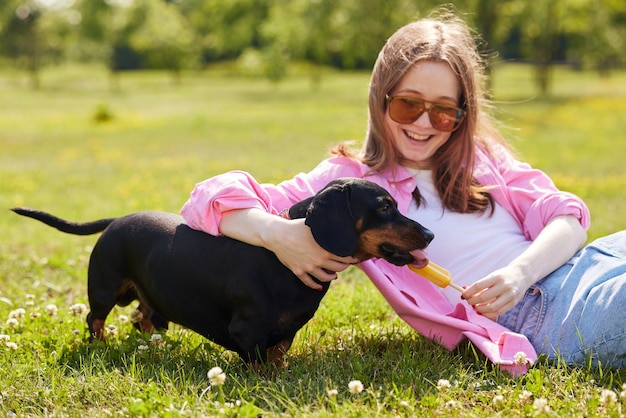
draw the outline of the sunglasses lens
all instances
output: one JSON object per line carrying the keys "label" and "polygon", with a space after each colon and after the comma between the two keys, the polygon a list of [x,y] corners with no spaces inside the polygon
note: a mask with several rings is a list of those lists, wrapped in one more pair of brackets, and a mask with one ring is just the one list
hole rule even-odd
{"label": "sunglasses lens", "polygon": [[444,106],[438,105],[434,105],[430,110],[429,114],[431,123],[435,129],[442,131],[452,131],[456,126],[457,122],[459,122],[459,110],[455,108]]}
{"label": "sunglasses lens", "polygon": [[463,111],[455,107],[438,104],[432,104],[428,110],[426,108],[426,103],[432,103],[413,98],[396,96],[388,99],[388,109],[390,118],[398,123],[405,124],[409,124],[414,122],[427,110],[428,112],[431,125],[439,131],[448,132],[454,131],[458,127],[464,116]]}
{"label": "sunglasses lens", "polygon": [[389,115],[395,122],[408,124],[413,122],[421,116],[425,110],[425,103],[420,100],[401,97],[393,97],[389,103]]}

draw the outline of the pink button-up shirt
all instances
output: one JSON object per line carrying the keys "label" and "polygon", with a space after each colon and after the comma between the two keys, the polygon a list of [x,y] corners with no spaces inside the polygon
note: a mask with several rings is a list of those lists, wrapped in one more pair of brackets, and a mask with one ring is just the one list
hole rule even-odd
{"label": "pink button-up shirt", "polygon": [[[525,336],[512,332],[495,322],[477,314],[467,303],[461,302],[453,306],[436,286],[425,280],[416,280],[415,274],[406,268],[394,266],[381,259],[370,259],[358,265],[368,276],[398,315],[421,334],[438,342],[450,349],[466,339],[470,340],[493,362],[515,375],[525,372],[528,365],[516,364],[516,353],[523,352],[531,365],[537,358],[536,351]],[[333,157],[323,161],[309,173],[302,173],[277,185],[259,184],[249,173],[234,171],[214,177],[197,184],[181,212],[189,227],[215,235],[220,235],[219,226],[222,214],[230,210],[256,208],[275,214],[316,193],[332,180],[341,177],[354,177],[365,178],[387,189],[397,201],[400,212],[406,214],[416,185],[413,176],[401,167],[381,173],[371,173],[369,167],[356,160],[345,157]],[[512,214],[524,235],[530,240],[534,239],[551,219],[560,215],[574,215],[585,229],[589,226],[589,213],[585,204],[575,195],[558,190],[546,174],[514,159],[508,152],[498,149],[494,156],[477,148],[475,177],[483,185],[492,187],[490,191],[496,202]]]}

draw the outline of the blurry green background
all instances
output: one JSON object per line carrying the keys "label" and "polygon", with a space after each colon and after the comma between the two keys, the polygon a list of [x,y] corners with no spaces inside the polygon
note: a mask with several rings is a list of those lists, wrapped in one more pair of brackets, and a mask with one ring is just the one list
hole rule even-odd
{"label": "blurry green background", "polygon": [[[321,82],[320,65],[345,70],[369,70],[386,38],[400,26],[425,15],[432,9],[448,2],[427,0],[83,0],[3,0],[0,4],[0,55],[8,63],[29,72],[31,85],[36,87],[45,68],[63,62],[89,62],[104,65],[110,73],[113,88],[120,71],[139,69],[166,69],[176,82],[186,70],[203,68],[216,62],[234,61],[238,73],[278,81],[287,77],[293,62],[304,63],[313,84]],[[463,16],[480,35],[485,52],[502,60],[520,60],[533,63],[536,87],[544,94],[550,91],[552,80],[550,68],[554,62],[566,62],[576,68],[593,69],[605,75],[624,65],[626,58],[626,0],[457,0],[446,6]]]}

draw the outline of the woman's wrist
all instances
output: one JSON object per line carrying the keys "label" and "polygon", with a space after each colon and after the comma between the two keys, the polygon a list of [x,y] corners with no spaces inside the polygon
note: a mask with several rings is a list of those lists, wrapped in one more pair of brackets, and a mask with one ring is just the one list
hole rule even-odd
{"label": "woman's wrist", "polygon": [[278,216],[272,215],[259,209],[249,208],[251,209],[242,209],[230,211],[223,214],[220,224],[220,232],[224,235],[247,243],[252,245],[264,247],[270,249],[275,238],[278,225],[273,222],[282,220]]}

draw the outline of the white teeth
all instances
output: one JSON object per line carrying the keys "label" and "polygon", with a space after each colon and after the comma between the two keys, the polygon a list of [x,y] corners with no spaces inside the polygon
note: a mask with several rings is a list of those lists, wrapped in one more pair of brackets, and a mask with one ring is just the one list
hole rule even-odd
{"label": "white teeth", "polygon": [[414,140],[421,141],[427,140],[430,136],[428,135],[420,135],[414,134],[410,132],[405,130],[405,134],[410,138]]}

